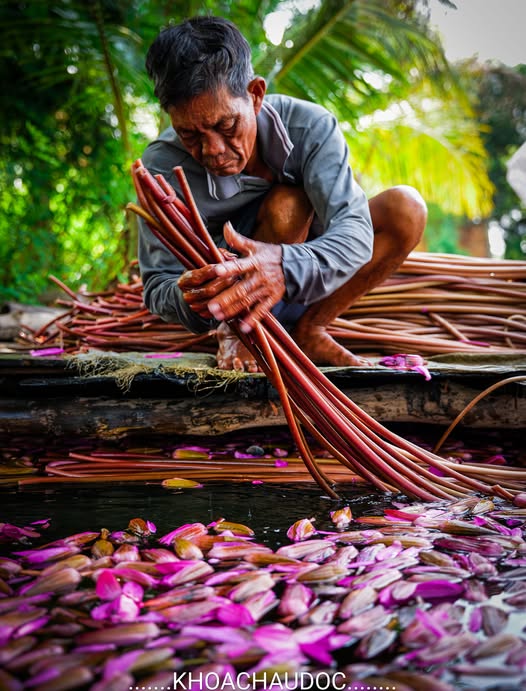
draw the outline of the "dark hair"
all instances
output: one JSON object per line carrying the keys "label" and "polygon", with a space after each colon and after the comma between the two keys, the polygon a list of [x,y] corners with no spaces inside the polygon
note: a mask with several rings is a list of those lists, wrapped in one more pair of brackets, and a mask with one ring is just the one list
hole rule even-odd
{"label": "dark hair", "polygon": [[151,46],[146,56],[146,69],[155,86],[155,93],[163,109],[186,102],[196,96],[209,91],[216,91],[225,85],[233,97],[245,97],[248,84],[254,76],[251,60],[251,52],[248,42],[234,24],[223,18],[211,16],[199,16],[188,19],[177,25],[163,29]]}

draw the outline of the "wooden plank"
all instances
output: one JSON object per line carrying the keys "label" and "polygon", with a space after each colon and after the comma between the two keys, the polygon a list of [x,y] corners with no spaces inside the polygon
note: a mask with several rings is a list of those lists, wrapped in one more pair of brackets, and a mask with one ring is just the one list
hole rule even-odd
{"label": "wooden plank", "polygon": [[[240,429],[286,424],[276,392],[264,376],[247,375],[230,382],[209,376],[203,383],[195,374],[153,371],[136,375],[127,391],[123,391],[112,376],[81,376],[62,359],[45,360],[23,356],[0,357],[0,433],[17,436],[30,434],[94,436],[105,439],[144,435],[187,434],[216,435]],[[328,371],[327,376],[358,405],[380,422],[422,423],[446,426],[485,388],[512,375],[526,374],[526,370],[517,362],[507,367],[505,363],[494,369],[444,367],[433,372],[432,381],[426,381],[419,373],[394,371],[383,368],[365,369],[348,368]],[[526,428],[526,384],[514,383],[502,387],[479,402],[462,422],[465,426],[483,428]]]}
{"label": "wooden plank", "polygon": [[[127,436],[181,434],[217,435],[240,429],[287,424],[279,402],[271,397],[241,399],[238,394],[217,392],[209,395],[195,394],[190,397],[137,397],[130,395],[118,397],[106,396],[67,396],[3,400],[0,409],[0,433],[16,436],[29,434],[94,436],[104,439],[115,439]],[[384,423],[395,422],[449,425],[456,416],[480,392],[474,386],[457,382],[443,381],[427,387],[401,380],[384,387],[356,386],[351,390],[343,389],[356,403],[378,421]],[[518,428],[526,426],[526,399],[523,386],[509,385],[483,399],[465,418],[463,425],[481,428]]]}

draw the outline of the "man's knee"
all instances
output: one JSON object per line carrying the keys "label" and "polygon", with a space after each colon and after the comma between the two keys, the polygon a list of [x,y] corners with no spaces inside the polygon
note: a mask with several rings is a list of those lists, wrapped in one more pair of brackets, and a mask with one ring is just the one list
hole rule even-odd
{"label": "man's knee", "polygon": [[311,203],[302,187],[278,184],[271,189],[262,203],[257,216],[254,238],[267,242],[292,244],[290,243],[304,242],[307,238],[314,214]]}
{"label": "man's knee", "polygon": [[370,200],[370,207],[375,231],[387,231],[391,234],[395,235],[397,240],[408,253],[420,242],[427,220],[427,206],[421,194],[413,187],[406,185],[399,185],[386,190]]}

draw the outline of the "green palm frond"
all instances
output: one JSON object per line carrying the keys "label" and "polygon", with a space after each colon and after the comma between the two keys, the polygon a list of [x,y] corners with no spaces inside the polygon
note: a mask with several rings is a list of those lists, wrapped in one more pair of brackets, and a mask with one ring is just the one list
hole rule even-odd
{"label": "green palm frond", "polygon": [[[477,124],[467,98],[444,57],[442,47],[429,32],[424,22],[414,18],[410,21],[398,11],[400,3],[382,0],[326,0],[306,14],[296,13],[279,46],[267,50],[256,63],[257,72],[268,75],[269,91],[281,91],[297,97],[321,103],[330,109],[342,123],[351,148],[351,161],[371,193],[391,185],[403,183],[415,185],[427,199],[443,206],[444,210],[475,216],[486,215],[491,209],[492,187],[487,175],[485,154]],[[394,117],[392,113],[397,103],[409,102],[412,106]],[[435,104],[433,108],[421,107],[420,103]],[[389,119],[383,116],[390,109]]]}

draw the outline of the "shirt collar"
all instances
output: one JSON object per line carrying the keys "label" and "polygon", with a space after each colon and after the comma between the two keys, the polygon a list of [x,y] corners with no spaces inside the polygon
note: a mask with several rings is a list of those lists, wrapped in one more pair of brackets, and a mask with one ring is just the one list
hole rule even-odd
{"label": "shirt collar", "polygon": [[[264,159],[271,169],[281,176],[284,174],[284,166],[294,146],[280,116],[274,107],[264,100],[257,118],[257,133],[259,145]],[[216,200],[227,199],[240,192],[243,186],[243,179],[250,177],[243,174],[228,176],[215,176],[206,171],[210,196]]]}

